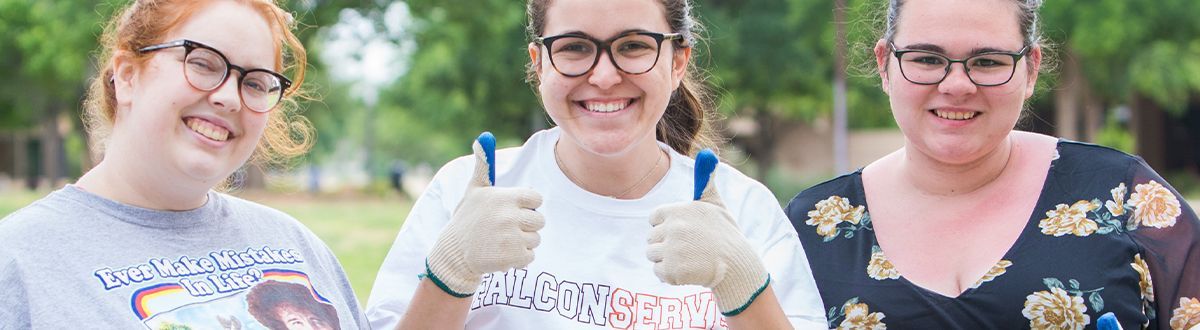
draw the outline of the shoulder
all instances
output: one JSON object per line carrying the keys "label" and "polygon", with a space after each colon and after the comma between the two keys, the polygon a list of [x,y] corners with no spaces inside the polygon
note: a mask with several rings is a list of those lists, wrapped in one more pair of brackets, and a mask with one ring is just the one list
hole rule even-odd
{"label": "shoulder", "polygon": [[797,215],[803,215],[805,218],[808,211],[814,208],[817,203],[835,196],[846,199],[853,204],[862,204],[862,201],[856,201],[859,197],[861,188],[861,170],[859,170],[830,179],[815,185],[802,191],[790,200],[785,210],[789,217],[795,220]]}
{"label": "shoulder", "polygon": [[290,215],[274,208],[252,201],[224,193],[217,192],[212,194],[215,198],[221,199],[223,203],[227,204],[231,212],[245,213],[256,216],[256,218],[263,218],[275,221],[281,221],[299,223],[296,219]]}
{"label": "shoulder", "polygon": [[64,222],[76,218],[78,214],[86,212],[86,206],[74,200],[68,198],[58,191],[56,191],[0,219],[0,242],[6,242],[2,246],[11,246],[19,242],[23,242],[36,237],[41,237],[48,232],[52,232],[52,227],[60,225]]}
{"label": "shoulder", "polygon": [[1104,171],[1118,169],[1126,169],[1137,164],[1145,164],[1141,158],[1109,147],[1088,143],[1064,139],[1060,139],[1058,143],[1058,155],[1054,166],[1059,170],[1067,170],[1074,172]]}
{"label": "shoulder", "polygon": [[282,211],[259,203],[223,193],[213,193],[214,198],[218,198],[227,205],[228,218],[239,219],[239,223],[264,230],[309,238],[315,238],[315,234],[296,218]]}

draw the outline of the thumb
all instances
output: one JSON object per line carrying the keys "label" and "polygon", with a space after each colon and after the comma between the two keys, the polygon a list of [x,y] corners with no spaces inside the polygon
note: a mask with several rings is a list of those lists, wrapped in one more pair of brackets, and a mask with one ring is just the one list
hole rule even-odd
{"label": "thumb", "polygon": [[698,153],[696,157],[695,168],[695,185],[694,189],[693,200],[707,202],[721,206],[722,204],[716,189],[716,183],[710,179],[715,175],[715,170],[719,161],[715,154],[711,149],[705,148]]}
{"label": "thumb", "polygon": [[472,146],[475,157],[475,166],[472,177],[469,184],[470,186],[481,187],[494,186],[495,182],[495,137],[489,132],[483,132],[477,139]]}
{"label": "thumb", "polygon": [[1110,312],[1104,314],[1097,319],[1097,330],[1121,330],[1122,328],[1118,322],[1116,318],[1114,313]]}

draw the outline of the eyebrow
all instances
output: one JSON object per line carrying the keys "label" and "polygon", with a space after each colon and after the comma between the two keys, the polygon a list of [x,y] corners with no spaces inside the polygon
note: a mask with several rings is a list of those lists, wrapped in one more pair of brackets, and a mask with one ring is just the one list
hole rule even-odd
{"label": "eyebrow", "polygon": [[[615,34],[609,37],[610,38],[631,33],[644,32],[649,32],[649,30],[641,29],[626,29]],[[593,38],[602,40],[606,40],[608,38],[602,39],[585,32],[578,30],[572,30],[558,35],[573,34],[587,36]]]}
{"label": "eyebrow", "polygon": [[[939,53],[944,54],[948,53],[943,48],[935,44],[921,43],[917,43],[900,48],[903,50],[919,50]],[[969,54],[974,55],[986,53],[992,53],[996,52],[1007,53],[1017,52],[1021,50],[1009,50],[990,47],[981,47],[972,49]]]}

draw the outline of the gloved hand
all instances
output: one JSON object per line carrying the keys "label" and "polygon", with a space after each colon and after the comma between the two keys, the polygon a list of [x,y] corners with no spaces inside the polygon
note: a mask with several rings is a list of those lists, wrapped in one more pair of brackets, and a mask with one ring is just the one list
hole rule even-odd
{"label": "gloved hand", "polygon": [[1107,312],[1099,317],[1097,320],[1097,330],[1123,330],[1122,326],[1120,325],[1113,312]]}
{"label": "gloved hand", "polygon": [[695,201],[670,204],[660,207],[653,212],[650,219],[651,227],[647,256],[654,264],[654,272],[662,281],[674,285],[693,284],[710,288],[716,297],[718,306],[723,315],[732,316],[741,313],[766,287],[769,282],[769,275],[759,258],[738,229],[733,218],[724,208],[714,184],[708,184],[718,161],[709,149],[705,149],[697,156]]}
{"label": "gloved hand", "polygon": [[544,217],[534,210],[543,203],[540,194],[530,188],[510,188],[494,187],[494,160],[495,140],[490,133],[484,132],[473,145],[474,154],[476,159],[475,170],[462,199],[452,215],[449,223],[441,233],[427,259],[427,276],[444,291],[453,296],[463,298],[472,296],[482,279],[482,274],[527,266],[534,258],[533,249],[541,243],[537,231],[544,226]]}

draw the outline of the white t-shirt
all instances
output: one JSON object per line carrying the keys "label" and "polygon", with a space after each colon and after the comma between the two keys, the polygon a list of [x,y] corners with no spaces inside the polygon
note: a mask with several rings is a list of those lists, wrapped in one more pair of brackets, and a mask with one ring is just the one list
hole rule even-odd
{"label": "white t-shirt", "polygon": [[[534,250],[535,259],[528,267],[485,275],[474,295],[466,321],[467,329],[553,329],[599,327],[626,328],[726,328],[710,289],[699,286],[675,286],[659,281],[646,255],[649,215],[658,206],[692,199],[694,160],[659,143],[671,155],[670,171],[646,196],[636,200],[621,200],[590,193],[570,182],[554,161],[553,148],[561,133],[555,128],[535,133],[523,146],[496,151],[496,186],[529,187],[542,194],[544,203],[536,210],[545,216],[545,228],[539,231],[542,243]],[[723,202],[771,274],[772,286],[789,320],[799,329],[822,328],[826,325],[822,306],[809,265],[794,230],[773,195],[764,186],[723,163],[717,168],[714,180]],[[438,171],[427,190],[418,198],[380,270],[367,305],[368,318],[375,329],[393,329],[408,306],[425,269],[425,259],[463,195],[474,166],[473,155],[453,160]]]}

